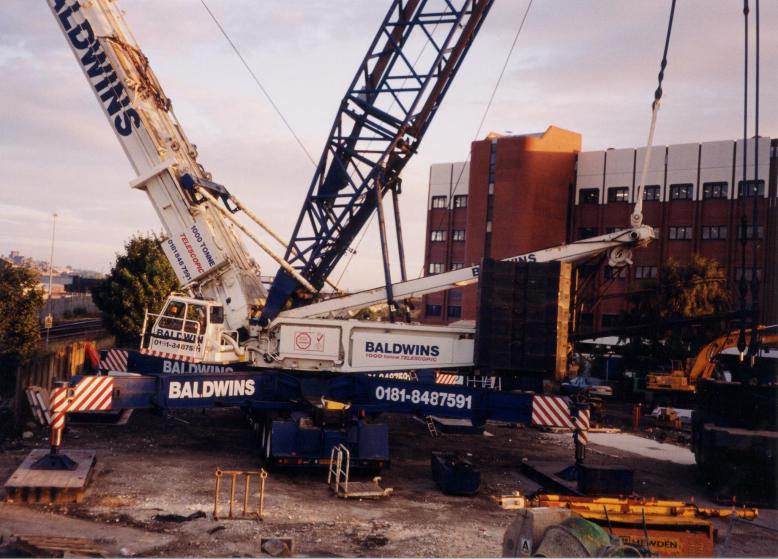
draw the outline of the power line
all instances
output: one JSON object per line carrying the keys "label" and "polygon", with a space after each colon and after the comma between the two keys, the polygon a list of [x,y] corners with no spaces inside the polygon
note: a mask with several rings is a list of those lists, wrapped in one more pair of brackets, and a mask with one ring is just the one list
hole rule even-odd
{"label": "power line", "polygon": [[274,101],[271,95],[262,84],[224,28],[204,0],[200,0],[203,6],[210,16],[242,63],[245,68],[254,81],[280,118],[297,143],[314,166],[315,167],[316,163],[280,109]]}

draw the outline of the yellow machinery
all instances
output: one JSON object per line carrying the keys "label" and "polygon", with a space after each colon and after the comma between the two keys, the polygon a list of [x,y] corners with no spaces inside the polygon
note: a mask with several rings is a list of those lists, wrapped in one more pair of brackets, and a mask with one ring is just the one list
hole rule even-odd
{"label": "yellow machinery", "polygon": [[[672,361],[672,370],[668,373],[649,373],[646,378],[646,390],[683,392],[684,393],[694,393],[698,380],[711,378],[715,370],[716,364],[716,358],[723,350],[737,346],[740,330],[736,329],[714,340],[702,348],[695,358],[686,360],[685,366],[682,361]],[[778,333],[773,326],[769,327],[759,326],[760,340],[765,345],[774,345],[778,343]],[[745,338],[747,345],[750,341],[750,332],[747,329]]]}
{"label": "yellow machinery", "polygon": [[618,536],[624,544],[639,549],[646,549],[653,555],[663,557],[713,556],[714,530],[709,519],[733,516],[747,520],[754,520],[759,515],[756,508],[733,508],[699,507],[692,503],[640,498],[604,498],[555,495],[541,495],[528,499],[515,494],[492,498],[504,508],[522,510],[554,510],[565,509],[571,513],[596,524],[612,536]]}

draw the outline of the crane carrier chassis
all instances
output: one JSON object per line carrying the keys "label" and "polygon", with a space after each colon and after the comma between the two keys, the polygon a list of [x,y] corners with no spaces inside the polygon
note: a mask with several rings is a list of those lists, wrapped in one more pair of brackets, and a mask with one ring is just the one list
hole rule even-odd
{"label": "crane carrier chassis", "polygon": [[[488,419],[513,423],[557,425],[558,421],[544,421],[535,408],[535,396],[530,393],[511,393],[434,382],[434,374],[419,374],[420,380],[404,380],[382,376],[301,373],[297,371],[259,370],[253,366],[233,365],[217,372],[191,372],[193,364],[126,351],[129,372],[101,370],[100,375],[75,377],[52,392],[53,424],[66,413],[129,409],[156,409],[172,411],[185,408],[241,407],[258,436],[263,460],[270,465],[316,465],[328,463],[331,449],[341,443],[351,450],[352,467],[380,469],[389,463],[388,427],[375,419],[383,412],[413,414],[419,416],[470,420],[475,427],[483,426]],[[545,396],[571,412],[570,416],[561,420],[570,422],[584,405],[571,403],[567,398]],[[65,398],[59,399],[57,391],[65,391]],[[102,400],[99,408],[93,403]]]}

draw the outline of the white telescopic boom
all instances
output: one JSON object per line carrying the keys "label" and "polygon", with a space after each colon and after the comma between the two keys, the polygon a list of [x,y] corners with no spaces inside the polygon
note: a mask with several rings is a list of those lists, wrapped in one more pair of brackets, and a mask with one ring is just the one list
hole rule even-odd
{"label": "white telescopic boom", "polygon": [[47,0],[56,20],[138,178],[133,181],[133,186],[146,192],[168,235],[163,248],[183,287],[203,297],[223,303],[227,329],[236,329],[245,325],[253,307],[262,303],[266,293],[260,281],[257,266],[231,228],[208,203],[196,204],[182,188],[180,178],[185,174],[208,180],[209,176],[197,161],[196,147],[189,142],[174,114],[167,98],[113,1]]}
{"label": "white telescopic boom", "polygon": [[[645,245],[654,237],[653,229],[645,225],[616,232],[505,259],[505,261],[547,262],[556,261],[573,261],[609,251],[609,265],[620,266],[631,264],[631,251],[633,247]],[[386,288],[382,286],[341,297],[333,298],[317,303],[281,312],[278,318],[309,318],[327,316],[332,314],[365,307],[386,302]],[[400,299],[433,293],[467,285],[477,282],[480,274],[480,266],[472,266],[453,271],[393,284],[392,290],[396,299]]]}

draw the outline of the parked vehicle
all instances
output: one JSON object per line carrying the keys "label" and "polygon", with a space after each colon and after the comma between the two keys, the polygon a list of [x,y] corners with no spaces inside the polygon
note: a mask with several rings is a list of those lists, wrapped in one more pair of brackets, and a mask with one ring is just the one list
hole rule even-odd
{"label": "parked vehicle", "polygon": [[567,395],[585,394],[589,396],[609,397],[613,395],[613,389],[600,379],[591,377],[578,376],[567,382],[561,384],[561,390],[562,394]]}

